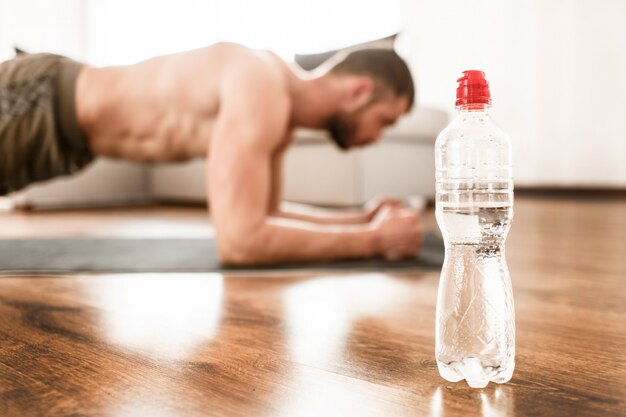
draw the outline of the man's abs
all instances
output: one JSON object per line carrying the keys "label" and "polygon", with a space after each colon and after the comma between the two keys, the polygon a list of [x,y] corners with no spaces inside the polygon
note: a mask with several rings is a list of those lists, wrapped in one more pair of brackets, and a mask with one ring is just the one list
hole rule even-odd
{"label": "man's abs", "polygon": [[96,68],[84,68],[78,77],[77,90],[77,110],[79,123],[87,135],[92,152],[97,155],[147,162],[179,161],[196,157],[206,156],[219,104],[219,81],[220,73],[219,62],[209,48],[174,55],[156,58],[131,66]]}

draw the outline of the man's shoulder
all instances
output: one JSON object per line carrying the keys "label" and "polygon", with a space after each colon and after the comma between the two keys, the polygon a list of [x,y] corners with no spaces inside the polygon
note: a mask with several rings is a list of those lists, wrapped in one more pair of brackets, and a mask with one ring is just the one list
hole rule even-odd
{"label": "man's shoulder", "polygon": [[287,78],[285,74],[286,64],[275,54],[269,51],[252,49],[239,44],[227,42],[220,42],[210,47],[210,53],[217,59],[222,62],[225,77],[235,78],[238,82],[242,82],[246,80],[253,80],[257,85],[276,88],[287,85]]}
{"label": "man's shoulder", "polygon": [[222,69],[222,76],[220,80],[220,116],[237,126],[241,136],[246,132],[256,138],[261,138],[263,144],[275,149],[282,141],[289,124],[291,103],[287,78],[276,56],[268,52],[254,50],[235,44],[218,44],[215,48],[224,47],[223,57],[227,64]]}
{"label": "man's shoulder", "polygon": [[221,90],[225,97],[240,102],[245,102],[250,105],[257,104],[257,111],[261,107],[263,111],[258,115],[262,114],[266,117],[277,113],[286,118],[291,105],[291,97],[289,93],[288,75],[285,73],[284,62],[271,52],[254,50],[235,44],[227,44],[225,47],[237,49],[227,53],[232,54],[228,59],[227,68],[223,68],[222,86]]}

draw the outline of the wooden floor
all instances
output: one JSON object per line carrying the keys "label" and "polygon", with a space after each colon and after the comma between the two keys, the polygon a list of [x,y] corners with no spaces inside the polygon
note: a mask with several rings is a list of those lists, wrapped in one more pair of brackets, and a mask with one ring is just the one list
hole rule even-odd
{"label": "wooden floor", "polygon": [[[216,274],[162,274],[0,277],[0,416],[278,416],[285,417],[308,416],[626,416],[626,201],[584,201],[517,198],[515,221],[506,246],[514,288],[517,319],[516,370],[510,383],[472,391],[465,383],[449,383],[439,377],[434,358],[434,321],[438,271],[388,275],[383,273],[323,275],[235,276]],[[0,214],[0,237],[79,235],[116,236],[199,236],[212,233],[202,208],[139,208],[79,212]],[[427,213],[427,223],[434,227],[433,213]]]}

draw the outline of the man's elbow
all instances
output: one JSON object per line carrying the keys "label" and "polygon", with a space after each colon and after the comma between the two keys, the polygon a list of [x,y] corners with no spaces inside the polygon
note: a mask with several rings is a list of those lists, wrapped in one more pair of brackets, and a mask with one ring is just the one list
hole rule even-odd
{"label": "man's elbow", "polygon": [[217,236],[218,246],[218,254],[220,262],[224,265],[231,266],[254,266],[268,263],[270,260],[262,238],[260,233],[256,233],[251,235],[245,235]]}

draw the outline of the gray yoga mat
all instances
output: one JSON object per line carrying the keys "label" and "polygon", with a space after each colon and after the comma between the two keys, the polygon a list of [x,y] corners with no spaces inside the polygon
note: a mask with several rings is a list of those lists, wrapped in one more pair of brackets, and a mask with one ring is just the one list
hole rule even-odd
{"label": "gray yoga mat", "polygon": [[443,263],[444,253],[443,240],[433,234],[427,234],[419,258],[394,262],[381,259],[340,261],[334,262],[289,264],[241,268],[225,267],[220,264],[217,257],[216,244],[213,239],[137,239],[103,238],[23,239],[0,240],[0,273],[7,274],[11,273],[30,274],[92,272],[113,273],[142,272],[191,272],[242,271],[361,270],[400,269],[439,269]]}

